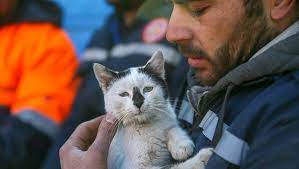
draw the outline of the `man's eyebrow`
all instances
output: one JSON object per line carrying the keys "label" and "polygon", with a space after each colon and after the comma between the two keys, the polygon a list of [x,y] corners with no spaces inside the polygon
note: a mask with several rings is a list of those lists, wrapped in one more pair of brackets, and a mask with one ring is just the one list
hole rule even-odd
{"label": "man's eyebrow", "polygon": [[203,0],[172,0],[173,3],[182,4],[186,4],[190,2],[197,1],[205,1]]}

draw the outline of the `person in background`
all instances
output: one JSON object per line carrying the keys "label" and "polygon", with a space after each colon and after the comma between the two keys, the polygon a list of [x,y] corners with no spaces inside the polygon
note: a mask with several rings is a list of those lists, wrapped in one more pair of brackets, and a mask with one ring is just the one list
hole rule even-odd
{"label": "person in background", "polygon": [[52,1],[36,0],[1,0],[0,3],[0,113],[0,159],[1,169],[35,169],[39,168],[56,133],[60,125],[69,115],[70,110],[79,81],[74,78],[75,73],[78,67],[78,63],[73,46],[66,34],[60,27],[61,13],[60,9]]}
{"label": "person in background", "polygon": [[[214,147],[214,152],[204,169],[298,169],[299,135],[298,136],[299,120],[299,8],[299,0],[197,0],[171,0],[174,6],[167,31],[167,39],[177,45],[188,61],[191,68],[185,93],[187,100],[185,106],[181,107],[178,117],[185,122],[186,129],[194,141],[196,151],[208,147]],[[75,142],[80,138],[78,133],[77,137],[70,138],[71,142],[67,142],[60,150],[63,169],[70,169],[70,159],[75,159],[80,156],[80,164],[85,164],[91,158],[105,159],[108,154],[104,151],[97,151],[93,154],[85,153],[93,142],[85,142],[85,149],[80,148],[83,142]],[[98,130],[91,130],[90,134],[85,135],[85,139],[92,138],[99,130],[98,137],[104,132],[102,126],[107,123],[103,123]],[[106,169],[106,160],[99,166],[96,161],[88,164],[90,169]],[[109,148],[109,144],[102,144],[97,150],[105,150]],[[83,169],[79,165],[71,169]],[[77,146],[76,154],[72,152]],[[86,125],[83,129],[91,125]]]}
{"label": "person in background", "polygon": [[[184,73],[186,69],[182,69],[188,64],[179,64],[183,62],[180,55],[173,45],[169,44],[165,38],[167,28],[168,20],[164,18],[158,18],[148,21],[137,17],[137,11],[144,1],[142,0],[108,0],[107,2],[115,7],[115,12],[107,21],[105,25],[95,32],[91,40],[82,57],[81,63],[77,74],[82,78],[82,83],[76,97],[72,112],[71,118],[63,125],[63,129],[60,133],[58,138],[45,163],[43,169],[60,169],[58,151],[61,146],[71,134],[78,124],[104,114],[105,113],[103,96],[96,80],[92,67],[93,63],[97,62],[115,70],[122,70],[134,66],[144,65],[156,50],[161,50],[165,56],[166,62],[166,74],[171,96],[175,98],[175,92],[179,86],[184,77]],[[179,65],[181,72],[177,73]]]}

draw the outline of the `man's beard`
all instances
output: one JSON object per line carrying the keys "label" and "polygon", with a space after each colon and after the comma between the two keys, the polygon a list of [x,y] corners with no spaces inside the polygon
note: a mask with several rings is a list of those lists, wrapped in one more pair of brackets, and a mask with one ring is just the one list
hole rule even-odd
{"label": "man's beard", "polygon": [[[244,18],[240,20],[240,23],[236,26],[233,34],[230,39],[215,51],[215,57],[209,57],[207,53],[194,45],[192,43],[179,45],[179,50],[184,54],[189,54],[192,56],[201,56],[205,59],[209,61],[212,66],[212,72],[209,77],[204,77],[200,76],[200,72],[195,75],[199,80],[201,84],[208,86],[214,85],[219,79],[225,75],[231,70],[240,65],[248,61],[255,53],[269,42],[281,32],[271,27],[267,20],[265,15],[257,17],[251,17],[251,18],[244,16]],[[195,71],[199,72],[202,70],[197,70]]]}

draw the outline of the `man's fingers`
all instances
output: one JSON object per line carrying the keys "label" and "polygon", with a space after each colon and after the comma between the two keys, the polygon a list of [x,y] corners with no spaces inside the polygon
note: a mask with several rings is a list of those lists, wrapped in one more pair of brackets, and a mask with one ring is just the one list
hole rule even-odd
{"label": "man's fingers", "polygon": [[108,154],[110,144],[114,136],[118,126],[117,126],[118,124],[117,119],[116,119],[109,114],[107,114],[105,118],[102,121],[98,129],[97,135],[95,140],[91,146],[90,145],[90,150],[98,152],[104,154]]}
{"label": "man's fingers", "polygon": [[105,116],[101,116],[99,117],[94,119],[83,123],[78,126],[65,144],[69,145],[73,147],[77,147],[79,149],[84,151],[87,150],[94,140],[97,134],[98,128],[100,125],[104,117]]}

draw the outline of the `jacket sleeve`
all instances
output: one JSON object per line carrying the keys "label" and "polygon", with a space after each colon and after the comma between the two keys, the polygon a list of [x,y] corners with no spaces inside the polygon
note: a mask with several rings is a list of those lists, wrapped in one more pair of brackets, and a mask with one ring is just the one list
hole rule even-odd
{"label": "jacket sleeve", "polygon": [[[74,49],[70,41],[64,32],[60,29],[49,24],[36,24],[34,25],[30,25],[30,29],[24,29],[25,33],[23,38],[27,38],[24,50],[25,51],[20,61],[18,83],[14,101],[11,107],[11,112],[22,120],[31,124],[44,132],[49,132],[43,127],[51,125],[56,125],[61,123],[68,117],[75,93],[78,84],[78,80],[74,79],[74,75],[77,68],[78,64]],[[47,124],[43,122],[52,122]]]}
{"label": "jacket sleeve", "polygon": [[299,99],[298,88],[292,88],[295,90],[282,90],[283,95],[280,97],[276,97],[272,95],[271,102],[270,104],[265,105],[263,114],[266,114],[259,122],[260,125],[256,126],[257,129],[254,134],[247,157],[241,165],[240,169],[260,169],[264,168],[275,169],[297,169],[299,166],[299,162],[298,158],[299,152],[299,137],[298,133],[299,125],[299,105],[298,107]]}
{"label": "jacket sleeve", "polygon": [[17,118],[9,115],[10,114],[0,114],[0,157],[1,169],[36,169],[40,166],[51,143],[51,139],[45,134],[41,132],[34,127],[29,124],[24,123]]}

